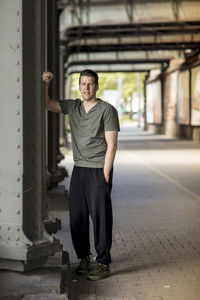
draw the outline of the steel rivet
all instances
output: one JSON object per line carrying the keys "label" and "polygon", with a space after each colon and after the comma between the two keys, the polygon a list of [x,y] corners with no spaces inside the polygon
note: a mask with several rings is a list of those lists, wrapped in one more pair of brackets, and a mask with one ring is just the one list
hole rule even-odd
{"label": "steel rivet", "polygon": [[20,198],[20,193],[18,193],[17,196],[17,198]]}
{"label": "steel rivet", "polygon": [[20,214],[20,210],[19,211],[18,209],[17,214]]}
{"label": "steel rivet", "polygon": [[18,161],[18,165],[22,164],[20,163],[22,162]]}
{"label": "steel rivet", "polygon": [[18,99],[20,99],[20,95],[18,93],[17,98]]}
{"label": "steel rivet", "polygon": [[20,177],[18,177],[17,180],[17,182],[20,182]]}
{"label": "steel rivet", "polygon": [[19,226],[17,229],[18,233],[20,230]]}
{"label": "steel rivet", "polygon": [[8,225],[7,229],[10,230],[10,227]]}
{"label": "steel rivet", "polygon": [[20,14],[20,11],[17,11],[17,16],[21,15]]}
{"label": "steel rivet", "polygon": [[19,129],[18,127],[17,132],[20,132],[20,128]]}
{"label": "steel rivet", "polygon": [[20,115],[20,111],[19,112],[18,110],[17,115]]}
{"label": "steel rivet", "polygon": [[20,32],[20,28],[17,28],[17,32]]}
{"label": "steel rivet", "polygon": [[17,145],[18,150],[20,147],[20,145]]}
{"label": "steel rivet", "polygon": [[19,241],[19,237],[16,237],[16,241]]}
{"label": "steel rivet", "polygon": [[10,240],[10,239],[9,235],[7,239]]}
{"label": "steel rivet", "polygon": [[2,212],[1,208],[0,210],[0,214]]}

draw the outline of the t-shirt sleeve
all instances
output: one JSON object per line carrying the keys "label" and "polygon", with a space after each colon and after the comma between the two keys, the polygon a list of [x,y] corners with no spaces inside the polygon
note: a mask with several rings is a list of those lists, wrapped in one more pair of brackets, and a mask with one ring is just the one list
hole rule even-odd
{"label": "t-shirt sleeve", "polygon": [[109,105],[106,109],[104,113],[104,130],[107,131],[120,131],[120,128],[118,114],[116,109],[111,105]]}
{"label": "t-shirt sleeve", "polygon": [[74,100],[68,99],[64,99],[66,100],[60,100],[59,103],[61,110],[63,114],[69,114],[74,104]]}

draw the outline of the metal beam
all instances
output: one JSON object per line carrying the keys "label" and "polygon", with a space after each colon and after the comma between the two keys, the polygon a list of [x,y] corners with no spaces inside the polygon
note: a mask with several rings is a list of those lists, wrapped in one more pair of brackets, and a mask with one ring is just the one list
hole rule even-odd
{"label": "metal beam", "polygon": [[[104,6],[117,5],[121,5],[123,0],[90,0],[90,3],[94,6]],[[134,3],[137,4],[137,3],[142,4],[163,3],[162,2],[166,3],[166,0],[134,0]],[[78,5],[80,0],[58,0],[58,5],[64,7],[71,4],[72,2],[76,5]],[[187,0],[187,2],[194,2],[194,0]],[[86,2],[83,2],[83,5],[86,5]],[[132,1],[133,3],[133,0],[129,0]]]}
{"label": "metal beam", "polygon": [[69,56],[72,54],[76,53],[80,53],[105,52],[110,51],[114,52],[119,51],[149,51],[156,50],[154,51],[163,50],[179,50],[194,49],[199,48],[199,43],[185,42],[186,43],[179,42],[181,43],[143,43],[121,44],[117,44],[97,45],[96,44],[90,45],[80,45],[67,47],[67,56]]}
{"label": "metal beam", "polygon": [[86,68],[92,68],[96,70],[96,71],[103,70],[107,71],[112,70],[126,71],[135,70],[139,70],[143,69],[145,71],[155,67],[161,68],[161,66],[166,67],[172,58],[184,58],[184,53],[181,51],[148,51],[126,52],[121,51],[119,52],[99,52],[72,54],[68,59],[65,64],[65,70],[70,73],[74,72],[78,72]]}
{"label": "metal beam", "polygon": [[173,58],[177,58],[184,57],[184,51],[170,50],[164,50],[160,51],[154,50],[156,51],[125,51],[111,52],[107,51],[106,53],[104,52],[99,52],[71,54],[67,61],[68,63],[72,62],[81,61],[87,62],[94,61],[105,61],[111,63],[118,60],[123,61],[126,63],[126,61],[146,61],[165,60],[169,60]]}
{"label": "metal beam", "polygon": [[[155,19],[158,22],[177,22],[199,21],[200,9],[200,4],[198,0],[189,1],[183,0],[179,0],[179,5],[174,5],[177,3],[171,0],[165,1],[154,0],[150,1],[139,1],[135,0],[131,2],[134,8],[131,9],[127,16],[127,6],[125,5],[125,1],[102,1],[90,1],[89,10],[89,19],[87,15],[88,13],[88,6],[86,2],[82,2],[82,7],[81,14],[82,12],[81,24],[84,25],[89,24],[92,26],[109,24],[113,24],[118,25],[118,24],[143,23],[155,23]],[[72,16],[75,10],[81,9],[80,8],[79,2],[72,1],[75,3],[67,5],[61,14],[61,25],[60,30],[62,34],[68,27],[75,25],[79,25],[79,21],[73,19],[72,23]]]}
{"label": "metal beam", "polygon": [[[148,59],[140,60],[114,60],[112,61],[108,60],[104,59],[106,60],[93,60],[87,61],[88,66],[90,64],[100,65],[103,64],[110,64],[114,65],[119,64],[117,65],[124,64],[139,64],[137,65],[144,64],[159,64],[168,63],[169,61],[169,59],[158,59],[146,60]],[[86,61],[82,61],[78,60],[79,61],[73,61],[65,64],[65,67],[69,67],[77,65],[82,65],[86,64]]]}
{"label": "metal beam", "polygon": [[149,70],[156,69],[161,69],[163,65],[159,64],[115,64],[117,65],[111,64],[94,64],[90,63],[92,64],[81,64],[69,66],[66,70],[66,73],[64,74],[68,75],[74,73],[79,73],[84,69],[90,69],[94,70],[99,73],[100,72],[148,72]]}
{"label": "metal beam", "polygon": [[[48,70],[50,70],[54,73],[54,77],[55,77],[50,86],[50,94],[53,99],[60,99],[59,91],[60,92],[59,86],[60,76],[59,68],[60,66],[59,54],[60,56],[59,35],[59,17],[57,9],[56,11],[57,0],[48,1],[47,29],[48,31],[47,39],[48,59],[47,66],[48,64]],[[48,166],[49,176],[48,178],[49,186],[55,186],[67,176],[67,171],[57,166],[60,160],[64,158],[60,151],[59,137],[60,131],[60,120],[64,117],[54,112],[48,112]]]}
{"label": "metal beam", "polygon": [[104,25],[82,26],[81,27],[77,26],[73,26],[66,29],[65,34],[65,42],[73,41],[77,39],[102,38],[106,38],[113,37],[113,33],[117,37],[132,37],[134,36],[139,37],[163,35],[174,35],[181,34],[179,35],[190,34],[199,34],[200,30],[200,21],[195,21],[193,22],[164,22],[166,23],[158,22],[154,23],[122,24],[115,25],[115,24]]}
{"label": "metal beam", "polygon": [[[72,14],[73,9],[80,10],[80,2],[74,0],[71,2],[65,2],[67,5],[61,14],[60,24],[61,42],[66,48],[66,59],[69,60],[71,56],[82,54],[104,53],[105,58],[108,62],[107,52],[115,52],[119,53],[124,51],[131,52],[140,52],[145,51],[149,53],[155,51],[160,56],[159,52],[162,51],[180,52],[182,57],[184,50],[195,49],[199,48],[200,32],[200,23],[199,19],[200,9],[200,3],[196,0],[191,1],[179,0],[158,1],[156,0],[146,1],[132,0],[116,1],[97,1],[91,0],[88,10],[88,2],[81,1],[82,15],[81,26],[75,21],[70,18]],[[174,58],[173,54],[168,58]]]}

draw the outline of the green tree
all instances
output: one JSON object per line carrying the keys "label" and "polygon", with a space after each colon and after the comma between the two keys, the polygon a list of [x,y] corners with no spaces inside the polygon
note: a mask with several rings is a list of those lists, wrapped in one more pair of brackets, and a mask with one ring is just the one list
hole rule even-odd
{"label": "green tree", "polygon": [[[101,73],[98,73],[99,77],[99,89],[97,93],[97,95],[99,98],[103,97],[103,91],[106,90],[116,90],[118,89],[117,82],[119,76],[121,76],[123,80],[123,82],[122,95],[126,103],[128,97],[132,97],[133,93],[137,92],[137,73],[135,72],[121,72],[103,73],[99,72]],[[72,74],[72,80],[71,97],[74,98],[80,98],[80,93],[78,88],[79,82],[79,75],[79,73]],[[145,74],[146,73],[141,73],[141,77],[140,92],[142,95],[143,91],[143,85]]]}

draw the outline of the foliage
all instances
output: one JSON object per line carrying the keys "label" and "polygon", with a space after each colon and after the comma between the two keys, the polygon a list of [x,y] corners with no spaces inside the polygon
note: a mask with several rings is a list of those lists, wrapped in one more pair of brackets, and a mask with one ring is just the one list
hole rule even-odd
{"label": "foliage", "polygon": [[[123,82],[122,87],[122,95],[125,101],[125,103],[130,96],[132,98],[133,93],[137,93],[137,73],[133,72],[128,73],[126,72],[117,73],[112,72],[114,73],[98,73],[99,77],[99,89],[97,93],[97,97],[102,98],[104,89],[105,90],[117,90],[118,88],[118,78],[121,77]],[[71,98],[80,98],[81,96],[78,88],[79,84],[79,74],[76,73],[72,75],[72,78]],[[145,75],[145,73],[141,73],[140,89],[140,93],[143,94],[143,83]]]}

